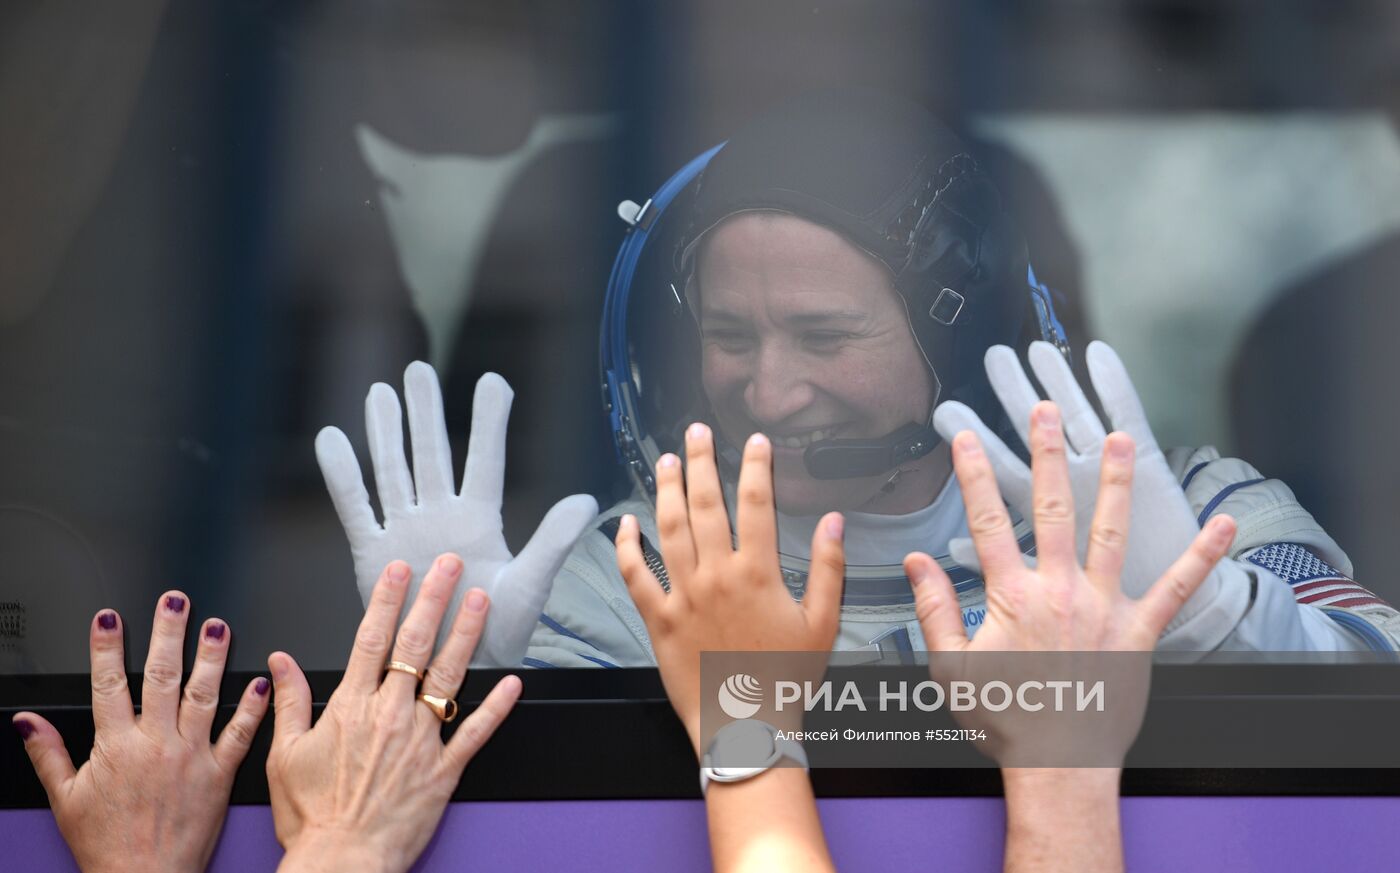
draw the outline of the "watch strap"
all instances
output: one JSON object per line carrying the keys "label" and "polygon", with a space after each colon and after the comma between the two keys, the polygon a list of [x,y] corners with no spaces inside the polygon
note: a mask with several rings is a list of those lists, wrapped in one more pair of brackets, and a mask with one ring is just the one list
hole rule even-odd
{"label": "watch strap", "polygon": [[[760,764],[734,768],[717,767],[714,760],[715,745],[722,737],[717,733],[703,759],[700,771],[700,782],[702,794],[706,793],[709,782],[735,782],[747,780],[767,771],[786,758],[801,766],[805,770],[809,769],[808,758],[804,748],[798,741],[782,737],[779,731],[771,725],[755,720],[745,720],[748,727],[760,726],[768,731],[773,741],[773,751],[768,760]],[[721,732],[732,726],[728,724]]]}

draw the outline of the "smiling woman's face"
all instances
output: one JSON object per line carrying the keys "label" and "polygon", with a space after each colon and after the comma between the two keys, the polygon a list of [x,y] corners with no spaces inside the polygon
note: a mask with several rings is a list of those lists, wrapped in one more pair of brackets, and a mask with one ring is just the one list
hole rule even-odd
{"label": "smiling woman's face", "polygon": [[703,386],[723,437],[732,445],[740,447],[755,430],[768,435],[774,443],[774,481],[778,508],[790,515],[810,515],[832,510],[905,513],[930,503],[947,472],[941,451],[905,466],[896,488],[884,489],[891,472],[856,479],[818,480],[808,474],[802,460],[806,446],[816,439],[882,437],[911,422],[928,422],[934,390],[933,379],[910,330],[903,303],[883,266],[832,230],[783,212],[748,212],[728,218],[706,236],[699,255],[698,274]]}

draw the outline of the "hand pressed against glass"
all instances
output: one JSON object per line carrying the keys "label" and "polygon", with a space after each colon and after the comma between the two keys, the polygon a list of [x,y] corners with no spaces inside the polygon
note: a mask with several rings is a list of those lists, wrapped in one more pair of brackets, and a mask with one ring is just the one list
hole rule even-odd
{"label": "hand pressed against glass", "polygon": [[[512,708],[522,688],[516,676],[505,676],[444,745],[441,734],[443,722],[433,703],[455,698],[485,624],[489,600],[480,588],[468,591],[435,658],[433,644],[464,567],[459,557],[445,553],[432,564],[397,635],[394,630],[409,591],[411,570],[404,561],[391,562],[375,585],[342,681],[315,725],[311,726],[311,694],[304,675],[290,655],[278,652],[268,658],[277,691],[274,736],[267,767],[276,834],[287,851],[281,870],[406,871],[429,841],[466,766]],[[424,672],[420,690],[414,671]]]}
{"label": "hand pressed against glass", "polygon": [[974,639],[968,641],[946,573],[928,556],[917,552],[906,557],[906,568],[916,587],[922,624],[931,647],[941,651],[1152,651],[1162,629],[1223,555],[1234,535],[1234,521],[1225,515],[1212,519],[1139,601],[1123,594],[1120,581],[1126,550],[1134,456],[1133,440],[1125,433],[1110,434],[1105,443],[1098,495],[1083,566],[1076,555],[1074,501],[1071,493],[1059,412],[1054,403],[1040,402],[1031,413],[1032,515],[1038,556],[1036,568],[1025,567],[992,467],[974,433],[960,432],[953,442],[954,463],[964,498],[970,530],[986,579],[988,615]]}
{"label": "hand pressed against glass", "polygon": [[1089,656],[1079,662],[1084,668],[1120,678],[1111,718],[1094,721],[1092,738],[1074,718],[1047,710],[1027,713],[1014,706],[1001,713],[977,711],[992,739],[986,750],[1004,766],[1042,766],[1046,758],[1081,747],[1102,766],[1117,767],[1140,727],[1150,672],[1150,655],[1163,629],[1227,551],[1234,534],[1234,521],[1227,516],[1214,517],[1138,601],[1122,593],[1121,577],[1127,548],[1135,446],[1127,433],[1112,433],[1105,441],[1097,499],[1083,565],[1076,554],[1075,513],[1059,413],[1054,403],[1041,402],[1031,411],[1032,516],[1037,548],[1037,566],[1026,567],[990,462],[976,436],[968,430],[955,435],[953,457],[966,507],[969,527],[984,574],[988,614],[973,640],[968,640],[952,585],[937,563],[922,552],[907,555],[904,566],[915,588],[917,611],[928,647],[932,653],[975,653],[982,657],[959,662],[934,655],[931,662],[943,669],[963,669],[1005,681],[1013,676],[989,674],[1045,671],[1042,663],[1024,658],[987,658],[985,653],[1022,652],[1059,653],[1142,653],[1143,658]]}
{"label": "hand pressed against glass", "polygon": [[182,695],[183,651],[190,602],[182,592],[170,591],[159,598],[143,680],[140,716],[135,713],[127,684],[121,623],[116,611],[103,610],[93,618],[90,634],[95,743],[88,761],[76,771],[60,735],[46,719],[25,711],[13,719],[48,797],[60,830],[82,871],[201,871],[208,863],[226,814],[233,780],[267,707],[268,681],[258,677],[245,689],[236,712],[215,743],[209,741],[231,637],[227,624],[211,618],[202,625],[195,661]]}
{"label": "hand pressed against glass", "polygon": [[[815,652],[818,675],[836,638],[844,573],[843,517],[835,512],[824,516],[813,535],[811,573],[802,603],[796,602],[783,582],[778,561],[771,444],[761,433],[747,440],[738,485],[734,546],[716,464],[713,437],[708,427],[695,423],[686,433],[687,472],[684,477],[677,456],[664,455],[657,467],[657,522],[671,590],[666,594],[642,557],[636,517],[625,516],[616,539],[618,565],[649,631],[657,663],[671,703],[684,724],[699,757],[703,756],[701,729],[700,655],[705,651]],[[705,794],[714,868],[721,873],[781,870],[832,870],[808,776],[800,767],[776,767],[735,783],[712,783]],[[771,725],[779,730],[799,727],[801,716],[788,707],[787,722]]]}
{"label": "hand pressed against glass", "polygon": [[803,600],[796,603],[782,581],[776,545],[771,443],[757,433],[746,444],[738,486],[736,530],[740,546],[735,549],[720,483],[711,430],[696,423],[686,433],[687,473],[683,476],[678,457],[665,454],[657,465],[657,524],[671,589],[667,595],[647,566],[640,547],[638,524],[634,516],[625,516],[617,534],[617,563],[649,631],[657,663],[670,698],[700,754],[700,652],[705,651],[829,651],[835,641],[844,573],[841,514],[829,512],[818,525],[812,541],[812,568]]}
{"label": "hand pressed against glass", "polygon": [[[953,439],[953,458],[987,592],[988,616],[973,640],[967,640],[952,584],[936,562],[917,552],[905,560],[936,679],[996,679],[1018,688],[1023,678],[1044,679],[1048,668],[1062,676],[1107,676],[1112,702],[1103,713],[1060,712],[1047,707],[1035,713],[1011,706],[1000,713],[974,709],[963,724],[986,731],[984,750],[1001,764],[1007,807],[1006,870],[1121,872],[1123,863],[1117,796],[1122,760],[1139,731],[1145,711],[1153,650],[1163,630],[1227,552],[1236,526],[1228,516],[1215,516],[1137,601],[1124,594],[1121,579],[1127,554],[1135,454],[1133,439],[1124,433],[1109,434],[1103,442],[1097,492],[1082,566],[1076,549],[1075,504],[1059,410],[1052,402],[1028,407],[1027,441],[1032,453],[1028,504],[1037,542],[1037,567],[1025,567],[991,462],[973,431],[958,432]],[[998,656],[998,652],[1047,654]]]}
{"label": "hand pressed against glass", "polygon": [[324,427],[316,439],[316,456],[335,508],[350,544],[360,593],[366,605],[383,568],[392,560],[406,561],[419,579],[439,554],[450,551],[465,558],[466,585],[480,587],[492,599],[492,619],[474,656],[479,666],[519,667],[557,574],[574,543],[595,518],[598,506],[592,497],[577,494],[559,501],[547,514],[520,554],[512,554],[505,540],[502,515],[507,425],[514,394],[502,376],[488,372],[478,380],[474,396],[466,463],[460,489],[455,482],[442,393],[435,370],[424,362],[413,362],[404,371],[404,396],[413,464],[411,473],[404,451],[404,410],[394,389],[380,382],[372,386],[366,399],[366,429],[383,523],[376,519],[355,453],[346,435],[336,427]]}

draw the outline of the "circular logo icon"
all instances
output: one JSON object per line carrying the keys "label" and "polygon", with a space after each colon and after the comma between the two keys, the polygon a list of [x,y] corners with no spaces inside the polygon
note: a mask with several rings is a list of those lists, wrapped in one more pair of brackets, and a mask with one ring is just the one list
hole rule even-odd
{"label": "circular logo icon", "polygon": [[747,719],[753,717],[762,706],[762,689],[758,680],[747,674],[733,674],[725,680],[718,692],[718,701],[724,713],[734,719]]}

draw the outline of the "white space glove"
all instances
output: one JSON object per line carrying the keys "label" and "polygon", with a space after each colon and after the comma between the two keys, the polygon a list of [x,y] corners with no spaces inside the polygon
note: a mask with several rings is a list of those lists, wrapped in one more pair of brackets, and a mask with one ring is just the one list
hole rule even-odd
{"label": "white space glove", "polygon": [[[366,604],[376,581],[389,562],[402,559],[412,566],[411,603],[422,577],[439,554],[455,551],[465,564],[448,616],[454,615],[467,589],[484,588],[491,600],[489,620],[471,663],[477,666],[519,667],[556,575],[576,539],[597,515],[597,502],[588,495],[569,496],[552,507],[519,556],[512,556],[503,537],[502,505],[507,423],[514,392],[500,375],[487,372],[476,384],[467,459],[461,491],[456,492],[440,387],[433,367],[416,361],[405,370],[404,389],[414,466],[411,476],[405,459],[401,407],[395,391],[384,383],[373,384],[366,398],[366,425],[372,465],[384,520],[382,526],[375,518],[353,448],[342,430],[326,426],[315,439],[316,455],[334,505],[350,543],[359,591]],[[451,620],[444,622],[439,643],[451,629]]]}
{"label": "white space glove", "polygon": [[[1201,527],[1153,435],[1137,394],[1119,357],[1107,344],[1096,341],[1087,346],[1086,360],[1093,384],[1113,429],[1129,433],[1136,446],[1130,529],[1122,578],[1123,591],[1134,598],[1140,597],[1189,546]],[[1031,366],[1049,398],[1059,406],[1067,440],[1066,450],[1074,499],[1079,558],[1084,559],[1097,494],[1101,455],[1106,434],[1101,420],[1078,385],[1064,356],[1048,342],[1035,342],[1028,351]],[[1250,607],[1251,576],[1239,563],[1227,558],[1220,563],[1168,626],[1159,648],[1189,651],[1210,651],[1226,638]],[[1004,500],[1024,518],[1032,518],[1030,469],[964,404],[952,400],[939,405],[934,414],[934,428],[949,442],[961,430],[974,431],[990,456]],[[1028,429],[1032,407],[1041,400],[1011,348],[996,345],[986,352],[985,363],[990,383],[1023,442],[1029,445]],[[951,557],[960,564],[979,570],[971,540],[959,539],[949,543]]]}

